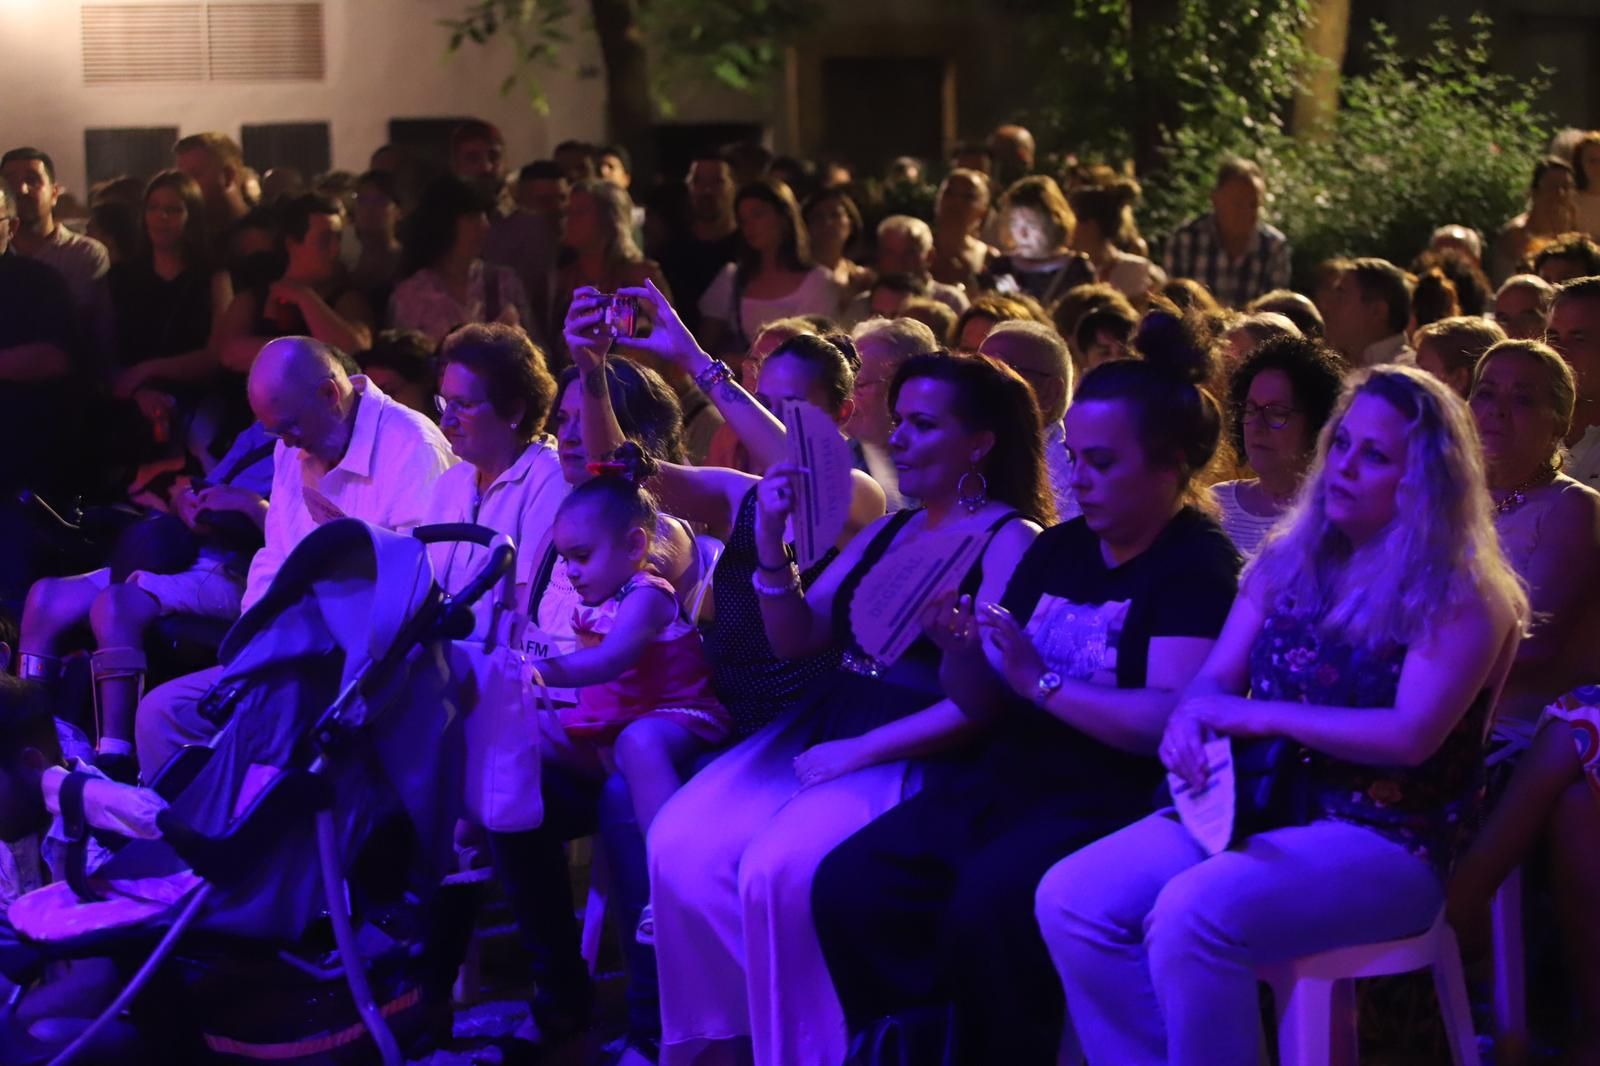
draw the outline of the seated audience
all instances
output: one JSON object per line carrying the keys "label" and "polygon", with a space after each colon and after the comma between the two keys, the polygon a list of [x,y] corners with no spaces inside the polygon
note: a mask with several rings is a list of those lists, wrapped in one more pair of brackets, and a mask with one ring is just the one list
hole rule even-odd
{"label": "seated audience", "polygon": [[[436,421],[441,421],[443,402],[438,399],[437,387],[440,370],[435,360],[435,342],[418,331],[390,329],[378,333],[371,347],[353,355],[361,372],[390,398]],[[545,421],[542,417],[537,424],[542,427]]]}
{"label": "seated audience", "polygon": [[[930,267],[933,250],[933,232],[924,220],[900,213],[886,217],[878,225],[876,230],[875,271],[880,280],[891,277],[908,279],[897,287],[900,292],[936,299],[959,314],[969,303],[967,295],[960,287],[939,282],[931,277]],[[867,316],[866,298],[857,296],[845,313],[846,320],[859,320]]]}
{"label": "seated audience", "polygon": [[1037,917],[1065,989],[1070,1023],[1092,1062],[1198,1064],[1255,1062],[1261,1041],[1257,967],[1333,949],[1414,935],[1434,922],[1443,900],[1443,877],[1457,853],[1481,784],[1484,729],[1528,614],[1526,597],[1497,545],[1467,405],[1434,378],[1412,368],[1381,366],[1357,373],[1332,416],[1299,506],[1249,569],[1218,641],[1168,720],[1157,753],[1182,788],[1202,789],[1213,779],[1206,736],[1230,737],[1236,747],[1256,738],[1280,736],[1313,752],[1312,761],[1291,763],[1309,793],[1306,813],[1273,816],[1261,832],[1240,831],[1236,846],[1210,857],[1169,807],[1056,864],[1037,887]]}
{"label": "seated audience", "polygon": [[57,203],[63,191],[56,179],[54,163],[49,155],[31,146],[9,149],[0,159],[0,175],[11,188],[20,222],[11,245],[12,253],[36,259],[56,269],[65,279],[88,334],[98,345],[107,344],[112,326],[111,315],[104,279],[111,265],[108,252],[102,243],[71,231],[56,218]]}
{"label": "seated audience", "polygon": [[895,319],[870,319],[856,327],[852,337],[860,362],[855,380],[852,409],[844,428],[860,452],[860,465],[884,491],[886,511],[898,511],[909,504],[899,490],[899,475],[890,444],[894,423],[889,403],[890,388],[902,364],[913,356],[933,353],[940,348],[939,335],[916,320],[908,317]]}
{"label": "seated audience", "polygon": [[[434,481],[452,462],[448,444],[431,421],[386,397],[367,378],[347,376],[343,354],[319,340],[290,336],[265,343],[249,371],[249,405],[266,432],[277,439],[270,507],[266,515],[265,542],[250,563],[240,607],[245,610],[262,597],[290,551],[317,526],[336,517],[356,517],[385,528],[405,529],[422,521]],[[148,781],[183,744],[205,742],[220,725],[201,711],[200,700],[222,672],[219,666],[175,679],[148,692],[139,703],[135,727],[137,754],[142,778]]]}
{"label": "seated audience", "polygon": [[451,133],[449,143],[450,172],[477,192],[488,212],[489,230],[482,242],[482,258],[487,265],[511,268],[529,305],[520,324],[536,343],[545,343],[559,328],[559,319],[552,319],[549,303],[553,288],[566,194],[559,188],[560,176],[548,210],[523,210],[506,195],[505,142],[499,128],[477,119],[462,122]]}
{"label": "seated audience", "polygon": [[901,303],[897,318],[913,320],[926,327],[936,338],[948,338],[955,329],[958,317],[957,313],[941,302],[925,297],[912,297]]}
{"label": "seated audience", "polygon": [[940,184],[936,194],[932,226],[933,246],[929,262],[929,272],[934,281],[962,288],[970,293],[975,291],[977,280],[985,271],[989,258],[999,254],[979,236],[989,213],[991,197],[987,173],[958,167],[951,171]]}
{"label": "seated audience", "polygon": [[1368,367],[1386,363],[1412,363],[1415,357],[1408,343],[1405,331],[1410,317],[1412,287],[1404,272],[1384,259],[1359,258],[1348,262],[1347,267],[1341,274],[1328,306],[1324,309],[1327,343],[1341,354],[1352,367]]}
{"label": "seated audience", "polygon": [[1245,309],[1249,313],[1272,312],[1281,314],[1290,319],[1299,329],[1302,335],[1310,338],[1319,339],[1324,335],[1325,325],[1321,311],[1312,299],[1302,294],[1285,289],[1280,289],[1263,294],[1250,302]]}
{"label": "seated audience", "polygon": [[211,260],[205,232],[204,202],[198,184],[182,173],[171,169],[155,176],[145,191],[140,244],[134,254],[111,269],[107,279],[116,322],[113,392],[126,399],[142,388],[195,391],[216,376],[219,366],[211,341],[213,328],[233,300],[228,274]]}
{"label": "seated audience", "polygon": [[1441,254],[1450,253],[1464,257],[1473,264],[1482,263],[1482,238],[1476,230],[1466,226],[1455,224],[1446,224],[1436,228],[1430,236],[1428,244],[1424,254]]}
{"label": "seated audience", "polygon": [[982,293],[958,317],[947,339],[950,347],[960,352],[975,353],[984,337],[999,321],[1028,320],[1048,324],[1048,319],[1037,301],[1025,295],[1004,295],[997,293]]}
{"label": "seated audience", "polygon": [[1474,368],[1470,405],[1482,444],[1488,484],[1502,551],[1527,586],[1533,612],[1530,631],[1520,647],[1498,707],[1497,722],[1531,724],[1552,699],[1600,675],[1600,494],[1561,473],[1562,445],[1571,424],[1576,395],[1572,369],[1553,349],[1534,341],[1505,341],[1488,348]]}
{"label": "seated audience", "polygon": [[397,232],[402,212],[395,176],[384,171],[372,170],[362,174],[356,181],[352,224],[360,248],[350,272],[350,281],[367,299],[370,307],[386,308],[402,264],[403,248]]}
{"label": "seated audience", "polygon": [[1052,177],[1032,174],[1006,189],[1000,200],[1001,244],[1005,254],[990,258],[978,286],[1008,295],[1024,294],[1047,306],[1073,287],[1096,280],[1094,268],[1087,255],[1073,249],[1073,242],[1077,221],[1069,203]]}
{"label": "seated audience", "polygon": [[1494,273],[1497,278],[1505,278],[1525,270],[1524,265],[1539,248],[1560,236],[1578,230],[1575,206],[1575,180],[1572,166],[1565,160],[1548,156],[1536,164],[1533,171],[1528,209],[1508,222],[1495,240],[1493,257]]}
{"label": "seated audience", "polygon": [[1573,1063],[1594,1062],[1600,1055],[1600,969],[1594,965],[1593,947],[1600,939],[1593,902],[1600,889],[1600,872],[1595,861],[1594,841],[1600,832],[1600,782],[1596,773],[1594,738],[1600,727],[1600,687],[1587,685],[1561,697],[1545,710],[1530,746],[1520,756],[1504,791],[1450,877],[1447,915],[1466,959],[1481,958],[1490,946],[1490,899],[1508,875],[1547,851],[1554,924],[1567,980],[1555,986],[1561,1001],[1551,1006],[1570,1019],[1557,1043]]}
{"label": "seated audience", "polygon": [[1242,308],[1267,291],[1287,288],[1290,278],[1291,248],[1283,233],[1262,221],[1262,209],[1267,195],[1262,169],[1253,161],[1229,157],[1220,164],[1211,196],[1212,211],[1184,223],[1168,240],[1163,266],[1168,277],[1198,280],[1225,307]]}
{"label": "seated audience", "polygon": [[457,326],[470,323],[498,323],[527,327],[532,320],[527,298],[515,270],[486,261],[484,253],[490,226],[488,206],[468,184],[446,175],[428,185],[416,210],[407,219],[404,237],[406,263],[389,303],[389,323],[397,328],[418,330],[437,342]]}
{"label": "seated audience", "polygon": [[1563,358],[1572,369],[1577,393],[1572,421],[1565,442],[1569,450],[1568,460],[1563,467],[1563,473],[1592,488],[1600,489],[1600,277],[1588,277],[1565,283],[1556,289],[1549,316],[1547,341]]}
{"label": "seated audience", "polygon": [[839,288],[826,268],[816,265],[810,257],[808,237],[796,201],[786,185],[764,178],[741,188],[734,204],[743,245],[737,262],[722,267],[697,302],[703,323],[700,339],[711,354],[743,353],[762,326],[775,319],[811,313],[836,314],[841,304]]}
{"label": "seated audience", "polygon": [[1464,399],[1469,395],[1478,361],[1491,346],[1506,339],[1506,333],[1493,321],[1478,317],[1457,316],[1443,319],[1421,327],[1415,333],[1416,365],[1441,380]]}
{"label": "seated audience", "polygon": [[1411,310],[1406,329],[1408,343],[1415,347],[1417,329],[1446,318],[1458,317],[1464,314],[1453,282],[1439,268],[1431,268],[1417,277],[1412,286]]}
{"label": "seated audience", "polygon": [[1135,314],[1114,306],[1089,311],[1080,318],[1074,331],[1074,345],[1080,356],[1078,371],[1083,374],[1101,365],[1129,357],[1129,346],[1139,322]]}
{"label": "seated audience", "polygon": [[[961,582],[962,593],[986,601],[998,596],[1038,528],[1028,516],[1051,517],[1040,452],[1040,432],[1033,400],[1021,379],[981,357],[915,356],[900,367],[890,393],[899,422],[890,443],[900,468],[900,489],[923,504],[875,522],[856,537],[803,593],[798,572],[785,564],[784,527],[794,502],[793,467],[773,467],[757,490],[755,585],[768,638],[779,657],[794,658],[843,649],[842,665],[778,720],[702,770],[662,809],[649,839],[656,950],[661,973],[663,1044],[669,1059],[700,1053],[746,1055],[760,1062],[841,1062],[846,1052],[846,1029],[810,919],[811,876],[819,860],[841,840],[905,797],[908,755],[947,748],[964,729],[964,716],[940,694],[937,647],[923,636],[893,664],[880,664],[860,648],[850,604],[872,571],[893,554],[927,550],[955,531],[984,538],[983,556]],[[833,744],[894,721],[900,754],[864,770],[831,757],[845,746]]]}
{"label": "seated audience", "polygon": [[339,207],[331,201],[310,193],[284,205],[281,213],[286,264],[277,277],[238,291],[218,324],[215,341],[222,366],[239,374],[247,373],[264,344],[276,337],[310,336],[322,344],[347,352],[366,348],[371,342],[374,318],[363,296],[342,281],[338,256],[343,222]]}
{"label": "seated audience", "polygon": [[1094,282],[1072,288],[1049,309],[1050,320],[1058,334],[1066,341],[1076,367],[1083,369],[1082,355],[1076,346],[1076,330],[1078,322],[1091,310],[1114,309],[1135,321],[1139,314],[1126,296],[1118,289],[1104,282]]}
{"label": "seated audience", "polygon": [[[1077,458],[1070,479],[1084,517],[1045,531],[1024,556],[1001,601],[947,600],[931,622],[946,649],[940,676],[982,748],[952,770],[929,776],[920,792],[838,846],[818,868],[811,899],[822,947],[851,1030],[870,1047],[886,1019],[904,1034],[945,1016],[929,1009],[952,1004],[954,1031],[947,1040],[904,1042],[911,1047],[955,1047],[952,1061],[973,1064],[1054,1062],[1061,1035],[1061,995],[1029,905],[1040,877],[1061,857],[1144,814],[1159,774],[1151,755],[1169,712],[1217,637],[1234,595],[1238,558],[1203,506],[1196,474],[1207,467],[1219,440],[1223,414],[1200,386],[1212,372],[1203,350],[1152,348],[1143,359],[1106,364],[1086,375],[1065,418],[1065,446]],[[900,756],[892,724],[836,745],[823,766],[868,764]]]}
{"label": "seated audience", "polygon": [[1550,308],[1556,288],[1537,276],[1530,274],[1516,274],[1506,280],[1495,294],[1492,317],[1510,339],[1537,340],[1544,338]]}
{"label": "seated audience", "polygon": [[1224,367],[1230,370],[1239,366],[1262,344],[1280,337],[1303,337],[1302,333],[1292,320],[1276,312],[1254,312],[1228,320],[1223,339],[1225,346],[1223,353]]}
{"label": "seated audience", "polygon": [[244,185],[244,166],[241,148],[230,136],[216,132],[202,132],[183,137],[173,147],[174,167],[198,183],[206,203],[206,228],[213,262],[227,262],[228,241],[233,229],[250,211],[253,202],[247,198]]}
{"label": "seated audience", "polygon": [[1069,203],[1078,222],[1072,240],[1072,248],[1087,255],[1094,269],[1096,281],[1113,285],[1137,305],[1142,304],[1149,292],[1165,283],[1166,275],[1147,258],[1124,251],[1117,242],[1132,229],[1132,210],[1142,191],[1133,179],[1109,173],[1096,183],[1075,188],[1069,193]]}
{"label": "seated audience", "polygon": [[1195,312],[1205,315],[1215,314],[1223,310],[1222,306],[1203,283],[1191,278],[1175,278],[1160,287],[1159,294],[1177,307],[1182,312]]}
{"label": "seated audience", "polygon": [[814,262],[830,271],[834,280],[846,298],[860,291],[870,279],[871,272],[850,259],[849,253],[858,246],[864,231],[864,225],[859,209],[843,188],[832,188],[813,193],[802,205],[802,216],[806,225]]}
{"label": "seated audience", "polygon": [[1419,275],[1438,269],[1449,281],[1454,288],[1461,315],[1480,316],[1489,312],[1493,293],[1493,287],[1476,259],[1466,253],[1452,249],[1442,251],[1430,250],[1418,258],[1413,265],[1413,272]]}
{"label": "seated audience", "polygon": [[1567,281],[1600,274],[1600,246],[1595,240],[1584,234],[1570,233],[1558,237],[1547,243],[1532,258],[1532,272],[1552,285],[1559,285]]}
{"label": "seated audience", "polygon": [[1343,370],[1337,356],[1317,340],[1287,335],[1265,341],[1238,365],[1229,378],[1230,430],[1236,454],[1247,462],[1253,477],[1218,483],[1213,488],[1220,511],[1220,524],[1243,557],[1256,557],[1267,534],[1293,506],[1316,449],[1319,435],[1340,395]]}
{"label": "seated audience", "polygon": [[1032,321],[1017,320],[999,323],[986,335],[979,347],[979,353],[1006,365],[1024,379],[1033,391],[1043,429],[1042,447],[1047,476],[1058,520],[1066,522],[1080,513],[1071,488],[1074,459],[1063,443],[1063,420],[1073,393],[1073,365],[1065,342],[1051,327]]}
{"label": "seated audience", "polygon": [[736,190],[727,162],[712,154],[697,156],[691,163],[685,182],[689,204],[688,232],[671,245],[661,250],[660,261],[683,318],[697,337],[705,338],[700,310],[700,301],[707,289],[727,264],[740,257],[742,246],[734,204]]}
{"label": "seated audience", "polygon": [[575,291],[590,286],[604,293],[615,293],[623,288],[642,286],[648,279],[665,291],[666,282],[659,264],[642,256],[633,236],[633,204],[626,191],[619,186],[592,178],[572,187],[563,230],[563,245],[573,256],[558,269],[554,310],[563,322]]}

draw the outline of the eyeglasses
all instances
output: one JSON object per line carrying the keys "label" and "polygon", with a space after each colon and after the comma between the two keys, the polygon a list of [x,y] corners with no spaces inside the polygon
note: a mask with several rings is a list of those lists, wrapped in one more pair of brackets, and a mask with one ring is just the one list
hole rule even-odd
{"label": "eyeglasses", "polygon": [[1282,429],[1299,409],[1287,405],[1279,404],[1258,405],[1247,401],[1243,406],[1241,416],[1241,424],[1248,424],[1259,419],[1272,429]]}
{"label": "eyeglasses", "polygon": [[474,413],[487,402],[483,400],[473,401],[450,398],[440,395],[434,395],[434,404],[439,415],[443,417],[453,413],[459,417],[464,414],[469,416]]}

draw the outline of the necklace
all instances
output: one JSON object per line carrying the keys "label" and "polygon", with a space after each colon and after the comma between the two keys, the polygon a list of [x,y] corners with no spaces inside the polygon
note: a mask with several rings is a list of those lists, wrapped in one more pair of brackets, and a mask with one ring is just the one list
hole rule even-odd
{"label": "necklace", "polygon": [[1495,513],[1500,514],[1507,514],[1521,507],[1527,500],[1529,492],[1554,480],[1556,469],[1546,465],[1532,477],[1515,487],[1495,502]]}

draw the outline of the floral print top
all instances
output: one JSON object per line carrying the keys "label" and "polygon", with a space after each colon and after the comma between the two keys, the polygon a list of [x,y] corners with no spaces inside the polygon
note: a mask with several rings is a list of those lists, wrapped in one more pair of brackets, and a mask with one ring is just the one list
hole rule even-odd
{"label": "floral print top", "polygon": [[[1483,741],[1489,693],[1480,693],[1438,750],[1418,767],[1363,765],[1308,751],[1305,764],[1310,775],[1314,816],[1361,825],[1397,842],[1444,873],[1461,850],[1483,792]],[[1386,708],[1394,704],[1406,648],[1398,645],[1376,650],[1344,642],[1319,628],[1315,619],[1280,607],[1269,614],[1250,652],[1251,698],[1353,708]]]}

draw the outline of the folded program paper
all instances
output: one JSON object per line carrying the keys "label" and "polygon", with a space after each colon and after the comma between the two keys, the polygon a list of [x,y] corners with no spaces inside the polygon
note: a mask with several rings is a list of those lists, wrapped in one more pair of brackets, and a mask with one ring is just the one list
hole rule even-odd
{"label": "folded program paper", "polygon": [[1168,780],[1175,807],[1182,823],[1209,855],[1214,855],[1225,849],[1232,840],[1236,800],[1234,767],[1229,737],[1216,737],[1204,744],[1204,752],[1208,773],[1206,784],[1201,790],[1192,790],[1183,778],[1169,772]]}
{"label": "folded program paper", "polygon": [[802,401],[791,401],[783,409],[790,463],[802,469],[792,526],[797,561],[802,569],[810,568],[836,544],[846,524],[850,505],[853,458],[849,445],[832,418],[815,405]]}
{"label": "folded program paper", "polygon": [[986,531],[927,533],[890,549],[864,577],[851,603],[851,626],[863,650],[886,666],[897,660],[921,633],[921,617],[930,600],[956,588],[981,554],[989,537]]}

